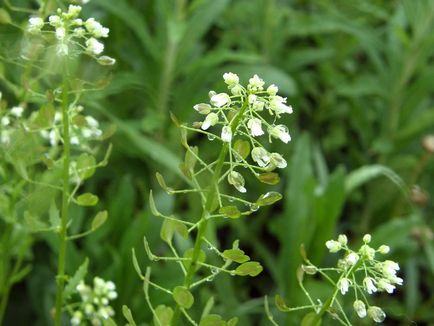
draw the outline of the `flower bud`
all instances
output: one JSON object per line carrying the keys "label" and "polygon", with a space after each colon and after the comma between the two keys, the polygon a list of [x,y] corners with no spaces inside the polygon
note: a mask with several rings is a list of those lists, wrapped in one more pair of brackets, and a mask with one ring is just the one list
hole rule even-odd
{"label": "flower bud", "polygon": [[239,173],[235,171],[231,171],[228,176],[228,183],[234,186],[239,192],[244,193],[246,192],[246,188],[244,186],[245,182],[243,176]]}
{"label": "flower bud", "polygon": [[205,103],[200,103],[193,106],[194,110],[201,114],[205,114],[205,115],[211,112],[211,106],[209,104]]}
{"label": "flower bud", "polygon": [[353,304],[354,309],[359,317],[362,318],[364,318],[367,314],[366,308],[364,302],[360,300],[355,300]]}
{"label": "flower bud", "polygon": [[383,322],[386,316],[383,310],[380,308],[376,306],[370,306],[368,309],[367,313],[369,317],[373,319],[375,322],[379,323]]}

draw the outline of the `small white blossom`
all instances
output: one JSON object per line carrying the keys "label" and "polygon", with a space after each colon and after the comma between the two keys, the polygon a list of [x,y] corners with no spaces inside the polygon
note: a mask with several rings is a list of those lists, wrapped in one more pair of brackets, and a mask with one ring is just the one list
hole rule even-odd
{"label": "small white blossom", "polygon": [[97,39],[93,38],[89,38],[86,42],[87,52],[93,55],[98,55],[102,53],[104,49],[104,44],[98,41]]}
{"label": "small white blossom", "polygon": [[80,27],[76,28],[74,28],[73,33],[74,36],[78,38],[80,38],[84,37],[86,32],[84,28]]}
{"label": "small white blossom", "polygon": [[7,116],[3,116],[5,117],[2,117],[1,121],[1,125],[6,126],[8,126],[10,124],[10,120]]}
{"label": "small white blossom", "polygon": [[69,48],[67,44],[63,43],[59,43],[56,48],[57,49],[56,52],[58,56],[67,56],[69,53]]}
{"label": "small white blossom", "polygon": [[261,126],[261,120],[257,118],[253,118],[249,120],[248,119],[247,125],[250,130],[252,136],[254,137],[263,135],[264,133]]}
{"label": "small white blossom", "polygon": [[381,245],[377,250],[378,252],[382,254],[386,254],[390,252],[390,247],[386,245]]}
{"label": "small white blossom", "polygon": [[270,164],[278,168],[286,168],[287,164],[286,160],[278,153],[272,153],[270,156]]}
{"label": "small white blossom", "polygon": [[348,262],[350,266],[354,266],[358,261],[359,259],[359,255],[357,253],[353,252],[352,252],[351,253],[347,255],[345,259],[346,261],[347,262]]}
{"label": "small white blossom", "polygon": [[270,157],[268,152],[262,147],[254,147],[251,152],[252,159],[261,167],[265,167],[270,161]]}
{"label": "small white blossom", "polygon": [[377,281],[378,290],[383,291],[385,291],[390,294],[394,291],[396,287],[390,283],[387,279],[381,279]]}
{"label": "small white blossom", "polygon": [[339,234],[338,238],[338,242],[344,247],[347,245],[348,241],[348,239],[346,235],[344,234]]}
{"label": "small white blossom", "polygon": [[66,33],[66,31],[64,27],[62,26],[58,27],[57,27],[55,31],[56,38],[60,41],[64,40]]}
{"label": "small white blossom", "polygon": [[376,306],[370,306],[367,312],[369,317],[373,319],[376,323],[382,323],[384,320],[386,316],[383,310],[380,308]]}
{"label": "small white blossom", "polygon": [[16,106],[11,109],[11,114],[18,118],[22,116],[24,109],[24,108],[20,106]]}
{"label": "small white blossom", "polygon": [[360,300],[355,300],[353,304],[354,309],[359,317],[362,318],[366,317],[367,313],[366,308],[364,302]]}
{"label": "small white blossom", "polygon": [[288,128],[284,125],[277,125],[269,128],[269,131],[270,135],[281,140],[282,142],[287,143],[291,140],[291,136],[289,135]]}
{"label": "small white blossom", "polygon": [[344,295],[348,292],[350,284],[353,282],[347,278],[341,278],[338,282],[338,286],[342,295]]}
{"label": "small white blossom", "polygon": [[207,114],[211,112],[211,106],[208,104],[204,103],[200,103],[193,106],[194,110],[201,114]]}
{"label": "small white blossom", "polygon": [[335,253],[342,249],[342,245],[338,241],[332,240],[328,240],[325,245],[329,250],[331,253]]}
{"label": "small white blossom", "polygon": [[267,88],[267,92],[270,96],[274,96],[276,95],[278,91],[278,87],[276,85],[272,84]]}
{"label": "small white blossom", "polygon": [[105,27],[104,27],[97,21],[93,18],[88,18],[84,24],[89,33],[90,33],[96,38],[104,37],[108,37],[109,31],[109,29]]}
{"label": "small white blossom", "polygon": [[396,276],[396,272],[400,269],[398,264],[395,262],[390,260],[386,260],[381,264],[381,268],[384,275],[385,276],[387,277],[394,276],[392,277]]}
{"label": "small white blossom", "polygon": [[363,238],[363,242],[366,243],[370,243],[371,241],[371,235],[369,234],[365,234]]}
{"label": "small white blossom", "polygon": [[29,22],[28,31],[33,34],[39,33],[44,25],[44,22],[42,18],[38,17],[31,17],[30,19],[29,17]]}
{"label": "small white blossom", "polygon": [[257,100],[257,96],[254,94],[250,94],[248,97],[248,101],[250,105],[251,103],[251,105],[255,103]]}
{"label": "small white blossom", "polygon": [[362,245],[359,251],[360,253],[370,260],[373,260],[375,257],[375,250],[368,245],[364,244],[366,245]]}
{"label": "small white blossom", "polygon": [[239,83],[239,79],[238,75],[231,72],[230,72],[223,74],[224,81],[229,87],[234,86]]}
{"label": "small white blossom", "polygon": [[242,175],[239,173],[235,171],[231,171],[228,176],[228,183],[234,186],[239,192],[244,193],[246,192],[246,188],[244,187],[245,183],[245,181]]}
{"label": "small white blossom", "polygon": [[210,126],[214,126],[219,120],[218,116],[216,113],[212,112],[206,116],[204,121],[202,124],[201,129],[203,130],[207,130]]}
{"label": "small white blossom", "polygon": [[265,83],[259,76],[255,74],[252,78],[249,79],[248,89],[252,91],[261,91],[263,90],[263,86]]}
{"label": "small white blossom", "polygon": [[229,103],[231,102],[229,95],[225,93],[220,93],[212,96],[210,101],[213,106],[220,107],[224,106]]}
{"label": "small white blossom", "polygon": [[363,281],[363,284],[368,294],[371,294],[377,292],[377,287],[375,286],[375,282],[373,278],[369,277],[365,277]]}
{"label": "small white blossom", "polygon": [[223,142],[231,142],[232,138],[232,131],[230,126],[224,126],[222,129],[221,137]]}
{"label": "small white blossom", "polygon": [[77,17],[80,13],[82,9],[82,7],[78,5],[74,5],[70,4],[68,8],[68,12],[69,18],[73,18]]}
{"label": "small white blossom", "polygon": [[56,15],[53,15],[49,16],[48,20],[50,25],[54,27],[59,27],[63,25],[62,21],[60,17]]}
{"label": "small white blossom", "polygon": [[75,311],[77,312],[74,312],[73,316],[70,321],[71,323],[71,325],[80,325],[82,321],[83,315],[80,311]]}
{"label": "small white blossom", "polygon": [[270,108],[278,115],[285,113],[291,114],[293,111],[292,107],[285,104],[287,99],[279,96],[273,96],[273,97],[270,101]]}
{"label": "small white blossom", "polygon": [[238,96],[242,94],[243,90],[242,86],[239,84],[237,84],[233,86],[230,90],[233,95]]}

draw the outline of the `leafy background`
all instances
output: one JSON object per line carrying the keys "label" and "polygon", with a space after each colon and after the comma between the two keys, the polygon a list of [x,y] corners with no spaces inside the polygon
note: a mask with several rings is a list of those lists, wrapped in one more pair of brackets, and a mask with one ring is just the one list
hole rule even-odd
{"label": "leafy background", "polygon": [[[375,301],[388,314],[387,325],[434,325],[434,260],[433,205],[428,195],[434,193],[432,158],[422,145],[423,136],[434,133],[433,93],[434,89],[434,2],[430,0],[362,1],[326,0],[145,0],[92,0],[84,9],[84,16],[98,18],[111,29],[105,52],[118,60],[110,74],[84,65],[83,74],[106,86],[103,90],[85,94],[82,102],[88,111],[105,124],[116,126],[117,131],[111,139],[113,150],[109,165],[98,172],[85,189],[98,194],[101,200],[96,209],[74,209],[72,230],[89,224],[97,209],[108,209],[109,219],[100,230],[68,247],[68,271],[71,275],[88,256],[90,274],[114,280],[120,296],[114,303],[118,322],[124,323],[120,307],[127,302],[137,321],[150,322],[152,318],[145,304],[142,285],[131,263],[131,248],[135,248],[142,267],[149,265],[143,250],[143,235],[147,236],[151,246],[158,253],[167,252],[159,237],[160,220],[151,214],[148,203],[148,193],[152,188],[159,209],[194,220],[197,213],[193,197],[169,197],[159,187],[154,176],[158,170],[171,185],[183,185],[179,165],[184,154],[179,141],[179,132],[169,118],[170,111],[181,121],[190,123],[198,119],[192,105],[206,100],[209,89],[223,90],[221,75],[228,71],[236,73],[245,81],[254,73],[277,85],[295,109],[295,113],[287,118],[293,140],[289,145],[273,143],[276,151],[283,153],[289,163],[277,190],[284,194],[284,200],[278,205],[241,220],[219,222],[208,234],[225,249],[237,238],[251,258],[263,262],[264,272],[254,279],[221,276],[198,292],[197,299],[203,305],[211,294],[215,296],[215,311],[226,317],[240,316],[240,325],[266,325],[262,296],[281,294],[291,306],[305,301],[296,283],[295,271],[301,262],[299,247],[303,243],[312,262],[330,266],[335,260],[325,252],[324,242],[339,233],[347,233],[354,245],[359,244],[364,233],[371,233],[376,244],[388,244],[393,248],[389,258],[400,262],[405,285],[392,296],[376,296]],[[48,325],[55,291],[56,239],[54,235],[32,231],[27,224],[25,238],[18,234],[9,245],[24,251],[31,269],[12,289],[4,325]],[[17,27],[0,24],[0,86],[4,96],[24,102],[21,80],[22,71],[13,59],[19,52],[22,33]],[[28,15],[9,6],[38,9],[37,2],[2,0],[0,4],[18,24],[24,25]],[[172,265],[153,263],[153,280],[175,285],[180,276]],[[34,209],[47,210],[41,190],[34,186],[23,205],[40,204]],[[307,279],[307,287],[321,299],[331,291],[315,278]],[[300,315],[282,315],[273,306],[272,311],[279,324],[298,325]],[[155,304],[172,302],[165,294],[151,292]],[[191,139],[211,154],[214,148],[207,139]],[[18,184],[21,178],[2,172],[0,181]],[[4,209],[0,209],[2,230],[9,226]],[[354,325],[366,325],[370,323],[354,318]],[[15,262],[15,252],[9,252],[8,259]],[[261,191],[261,185],[248,191]]]}

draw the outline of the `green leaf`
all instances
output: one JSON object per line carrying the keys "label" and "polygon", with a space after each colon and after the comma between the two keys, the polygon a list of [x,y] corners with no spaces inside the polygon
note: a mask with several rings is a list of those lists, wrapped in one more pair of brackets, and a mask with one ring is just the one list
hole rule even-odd
{"label": "green leaf", "polygon": [[275,297],[275,303],[277,307],[280,311],[285,312],[289,311],[289,308],[282,297],[281,296],[277,294]]}
{"label": "green leaf", "polygon": [[8,12],[4,8],[0,8],[0,24],[9,24],[13,21],[12,20]]}
{"label": "green leaf", "polygon": [[39,129],[44,129],[52,127],[54,121],[55,111],[54,106],[50,103],[47,104],[42,106],[37,113],[35,117],[29,124],[30,129],[38,130]]}
{"label": "green leaf", "polygon": [[253,261],[249,262],[247,262],[237,267],[235,271],[237,275],[244,276],[248,275],[253,277],[256,276],[262,272],[263,268],[260,264],[260,263]]}
{"label": "green leaf", "polygon": [[74,275],[68,282],[63,292],[63,300],[66,301],[72,294],[76,293],[76,288],[79,283],[83,280],[87,273],[89,260],[86,258],[82,264],[77,270]]}
{"label": "green leaf", "polygon": [[108,217],[108,212],[106,211],[101,211],[97,213],[97,214],[94,218],[91,225],[92,230],[95,230],[102,226],[106,221]]}
{"label": "green leaf", "polygon": [[240,249],[228,249],[230,250],[226,250],[223,252],[223,256],[227,259],[234,261],[238,263],[244,263],[250,260],[250,257],[244,254],[244,251]]}
{"label": "green leaf", "polygon": [[233,149],[242,159],[246,159],[248,156],[250,152],[250,149],[251,147],[249,142],[245,140],[239,139],[234,143],[233,148]]}
{"label": "green leaf", "polygon": [[221,316],[215,314],[212,314],[205,316],[201,321],[199,325],[200,326],[225,326],[226,324],[224,320],[223,320]]}
{"label": "green leaf", "polygon": [[97,204],[99,200],[99,199],[96,195],[89,193],[85,193],[77,197],[77,204],[81,206],[93,206]]}
{"label": "green leaf", "polygon": [[188,230],[185,224],[182,223],[178,221],[173,220],[165,219],[162,225],[160,233],[160,236],[162,240],[168,243],[171,243],[174,233],[176,232],[181,235],[184,239],[188,239]]}
{"label": "green leaf", "polygon": [[238,317],[235,317],[231,318],[231,319],[227,321],[227,326],[236,326],[239,320]]}
{"label": "green leaf", "polygon": [[279,183],[280,182],[280,178],[278,174],[274,172],[265,172],[267,173],[263,173],[258,176],[258,180],[263,183],[271,185],[275,185]]}
{"label": "green leaf", "polygon": [[171,322],[173,317],[174,312],[173,312],[172,308],[164,305],[160,305],[155,308],[154,323],[155,325],[166,326],[171,326]]}
{"label": "green leaf", "polygon": [[278,201],[282,199],[282,195],[281,194],[277,192],[271,191],[272,192],[267,192],[267,193],[260,196],[256,202],[257,205],[260,206],[264,206],[271,205]]}
{"label": "green leaf", "polygon": [[235,219],[239,218],[241,215],[241,213],[236,206],[224,206],[226,207],[222,207],[219,209],[219,213],[225,215],[225,216],[230,218]]}
{"label": "green leaf", "polygon": [[157,216],[161,216],[160,212],[157,210],[153,196],[153,192],[154,191],[150,190],[149,199],[149,206],[153,215]]}
{"label": "green leaf", "polygon": [[157,171],[156,176],[157,180],[161,188],[167,192],[168,193],[170,193],[173,189],[167,186],[163,176],[159,173]]}
{"label": "green leaf", "polygon": [[177,286],[173,291],[173,297],[177,304],[183,308],[188,309],[192,306],[194,302],[194,298],[190,291],[186,288],[182,286]]}
{"label": "green leaf", "polygon": [[301,324],[301,326],[320,326],[321,324],[321,318],[317,319],[318,317],[316,313],[314,312],[310,312],[303,317]]}
{"label": "green leaf", "polygon": [[128,322],[127,326],[136,326],[136,324],[134,320],[130,309],[125,305],[122,306],[122,311],[123,315]]}
{"label": "green leaf", "polygon": [[[200,250],[197,261],[198,263],[202,263],[205,262],[206,258],[206,255],[204,251],[202,250]],[[183,258],[190,258],[190,260],[193,256],[194,249],[193,248],[189,248],[189,249],[185,251]],[[191,264],[191,261],[183,261],[183,263],[186,269],[188,270]],[[197,264],[196,268],[196,272],[200,267],[201,269],[201,264]]]}
{"label": "green leaf", "polygon": [[142,277],[143,275],[141,270],[135,253],[135,249],[133,247],[132,249],[132,256],[133,266],[139,276]]}
{"label": "green leaf", "polygon": [[197,158],[199,150],[197,146],[192,146],[190,147],[191,151],[187,149],[185,156],[185,162],[184,160],[185,166],[188,170],[193,171],[197,161]]}
{"label": "green leaf", "polygon": [[78,158],[76,162],[76,167],[78,175],[81,180],[85,180],[91,177],[95,172],[96,161],[94,157],[91,155],[86,153],[82,153]]}

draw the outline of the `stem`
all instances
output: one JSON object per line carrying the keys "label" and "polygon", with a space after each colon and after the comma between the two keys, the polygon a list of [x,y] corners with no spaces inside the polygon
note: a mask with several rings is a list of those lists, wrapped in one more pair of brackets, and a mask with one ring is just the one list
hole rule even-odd
{"label": "stem", "polygon": [[63,183],[62,202],[61,223],[59,233],[59,245],[58,268],[56,279],[57,283],[55,319],[55,325],[60,326],[62,314],[63,292],[65,280],[65,270],[67,231],[68,213],[69,199],[68,201],[69,191],[69,186],[70,152],[69,118],[68,110],[69,106],[68,97],[68,84],[67,61],[65,63],[63,79],[62,100],[62,110],[63,132]]}
{"label": "stem", "polygon": [[[201,218],[196,237],[190,266],[184,279],[183,286],[188,289],[190,288],[196,271],[197,263],[199,257],[201,246],[203,242],[203,238],[206,232],[209,216],[212,212],[215,199],[214,198],[218,193],[218,183],[229,147],[229,144],[225,142],[218,157],[209,191],[207,195]],[[230,124],[233,135],[237,127],[248,106],[248,98],[247,95],[239,112],[233,119]],[[172,325],[174,326],[178,325],[178,321],[180,317],[181,311],[179,305],[177,305],[172,319]]]}

